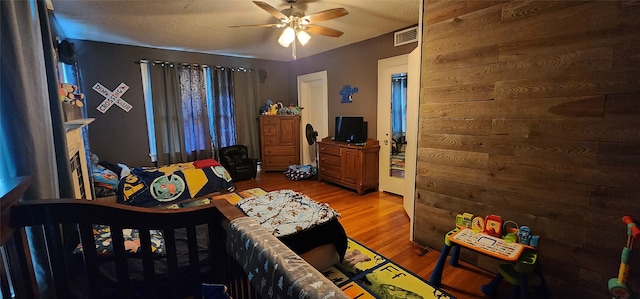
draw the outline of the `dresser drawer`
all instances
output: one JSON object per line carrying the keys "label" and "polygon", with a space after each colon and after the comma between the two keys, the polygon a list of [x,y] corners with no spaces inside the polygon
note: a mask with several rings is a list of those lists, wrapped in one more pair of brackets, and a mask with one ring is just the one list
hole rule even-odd
{"label": "dresser drawer", "polygon": [[263,125],[277,125],[278,121],[279,120],[275,117],[262,117],[261,120]]}
{"label": "dresser drawer", "polygon": [[322,177],[326,177],[333,178],[339,180],[341,180],[341,167],[333,165],[324,164],[320,164],[320,174]]}
{"label": "dresser drawer", "polygon": [[268,124],[262,126],[262,134],[265,136],[277,136],[278,127],[274,124]]}
{"label": "dresser drawer", "polygon": [[331,145],[323,144],[319,144],[319,151],[321,154],[325,154],[337,156],[340,156],[340,147]]}
{"label": "dresser drawer", "polygon": [[319,156],[319,160],[321,165],[331,165],[340,166],[341,164],[341,157],[339,156],[330,155],[322,153]]}
{"label": "dresser drawer", "polygon": [[296,156],[296,148],[292,146],[264,146],[264,154],[271,156]]}
{"label": "dresser drawer", "polygon": [[300,162],[297,158],[296,156],[270,156],[265,159],[262,163],[263,168],[270,170],[275,168],[285,170],[288,166],[293,165],[298,165]]}
{"label": "dresser drawer", "polygon": [[277,136],[263,136],[262,141],[262,146],[273,146],[278,145],[278,143]]}

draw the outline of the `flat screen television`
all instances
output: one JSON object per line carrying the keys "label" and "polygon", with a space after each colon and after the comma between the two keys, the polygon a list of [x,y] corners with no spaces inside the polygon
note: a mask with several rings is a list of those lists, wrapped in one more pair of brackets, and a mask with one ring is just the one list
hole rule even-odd
{"label": "flat screen television", "polygon": [[347,116],[338,116],[335,120],[335,129],[334,140],[339,141],[353,143],[364,143],[367,139],[367,122],[365,122],[363,117]]}

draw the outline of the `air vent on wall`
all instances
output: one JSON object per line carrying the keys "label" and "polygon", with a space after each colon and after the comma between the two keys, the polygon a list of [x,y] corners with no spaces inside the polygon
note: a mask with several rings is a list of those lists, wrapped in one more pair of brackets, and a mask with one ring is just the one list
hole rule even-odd
{"label": "air vent on wall", "polygon": [[417,42],[417,36],[418,26],[406,29],[394,33],[394,46],[398,46],[414,42]]}

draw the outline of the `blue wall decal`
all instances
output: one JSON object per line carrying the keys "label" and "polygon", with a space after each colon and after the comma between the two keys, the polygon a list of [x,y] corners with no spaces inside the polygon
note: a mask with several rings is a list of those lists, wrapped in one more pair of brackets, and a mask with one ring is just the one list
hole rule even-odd
{"label": "blue wall decal", "polygon": [[350,84],[345,84],[339,93],[342,97],[341,99],[341,103],[351,103],[352,101],[352,96],[353,94],[358,92],[358,88],[354,87],[352,88]]}

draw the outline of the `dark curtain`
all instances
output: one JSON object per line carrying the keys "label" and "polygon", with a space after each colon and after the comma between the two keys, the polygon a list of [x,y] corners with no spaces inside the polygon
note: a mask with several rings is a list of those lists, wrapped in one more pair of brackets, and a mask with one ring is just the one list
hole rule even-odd
{"label": "dark curtain", "polygon": [[233,79],[234,85],[235,121],[237,130],[237,143],[247,145],[249,157],[256,158],[260,158],[259,123],[259,109],[261,105],[259,90],[259,76],[257,71],[253,71],[235,70]]}
{"label": "dark curtain", "polygon": [[209,109],[212,131],[213,146],[217,156],[219,148],[236,144],[236,130],[234,106],[233,87],[233,71],[229,68],[212,67],[210,70],[211,81],[213,85],[211,104]]}
{"label": "dark curtain", "polygon": [[182,104],[180,89],[180,85],[177,68],[173,64],[155,63],[150,65],[150,75],[153,105],[154,122],[156,143],[156,157],[158,165],[165,165],[175,163],[187,162],[188,158],[184,132]]}
{"label": "dark curtain", "polygon": [[[57,82],[55,74],[55,54],[52,43],[45,2],[4,0],[0,2],[0,138],[0,180],[5,177],[28,176],[32,178],[31,184],[24,196],[23,200],[69,197],[73,197],[73,191],[70,168],[68,162],[62,109],[57,92]],[[37,229],[28,230],[39,290],[43,298],[51,298],[49,271],[47,257],[43,255],[45,246],[42,231]]]}
{"label": "dark curtain", "polygon": [[193,161],[212,157],[211,134],[210,135],[207,107],[207,100],[205,84],[205,78],[203,70],[200,66],[190,65],[180,65],[178,69],[179,71],[180,85],[185,134],[186,151],[189,161]]}

